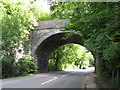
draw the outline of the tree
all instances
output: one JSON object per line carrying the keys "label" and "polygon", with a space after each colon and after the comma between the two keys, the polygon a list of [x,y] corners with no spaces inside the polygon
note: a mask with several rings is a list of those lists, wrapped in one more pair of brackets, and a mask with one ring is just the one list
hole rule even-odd
{"label": "tree", "polygon": [[[80,34],[83,40],[84,44],[84,45],[88,50],[93,51],[99,52],[102,57],[101,60],[102,62],[100,67],[99,65],[100,70],[105,72],[109,75],[106,76],[112,77],[112,73],[113,71],[117,73],[120,69],[119,67],[120,61],[119,63],[120,55],[120,49],[119,51],[120,45],[120,29],[119,31],[120,26],[120,22],[119,18],[120,12],[120,6],[119,2],[96,2],[98,3],[90,2],[63,2],[65,3],[60,2],[62,3],[53,4],[51,8],[52,11],[53,9],[53,13],[52,15],[56,18],[65,18],[70,19],[70,23],[67,27],[66,25],[66,30],[69,31],[74,30],[75,33],[80,32]],[[116,73],[115,75],[117,75]]]}
{"label": "tree", "polygon": [[49,64],[48,67],[49,65],[49,70],[64,70],[69,68],[70,69],[74,69],[74,67],[79,68],[81,65],[81,67],[84,66],[88,66],[87,63],[91,57],[93,59],[92,55],[93,54],[89,53],[89,57],[86,58],[87,55],[88,57],[88,53],[86,53],[87,50],[83,47],[79,45],[73,44],[67,44],[65,45],[64,45],[60,47],[54,51],[52,53],[50,56],[49,60]]}
{"label": "tree", "polygon": [[[24,58],[23,57],[19,57],[19,53],[22,56],[29,54],[29,40],[30,32],[33,28],[33,26],[36,22],[38,20],[42,20],[44,17],[44,21],[45,19],[49,19],[45,17],[50,15],[45,13],[42,16],[43,11],[41,12],[35,12],[39,10],[37,9],[33,6],[34,4],[35,3],[30,3],[29,0],[26,4],[26,1],[22,2],[24,1],[15,0],[17,1],[11,0],[1,0],[0,3],[0,20],[2,21],[1,25],[2,27],[2,31],[1,30],[0,32],[2,32],[2,40],[1,40],[0,44],[2,47],[2,51],[0,53],[0,62],[2,62],[2,70],[3,78],[6,77],[11,76],[15,76],[16,74],[12,72],[17,72],[16,68],[17,69],[18,68],[16,64],[19,60],[20,58]],[[39,9],[41,9],[40,7]],[[33,7],[30,7],[31,6]]]}

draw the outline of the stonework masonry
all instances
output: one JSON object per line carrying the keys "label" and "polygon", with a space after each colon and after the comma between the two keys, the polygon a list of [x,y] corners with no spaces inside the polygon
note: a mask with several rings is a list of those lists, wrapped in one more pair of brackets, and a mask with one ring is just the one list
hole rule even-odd
{"label": "stonework masonry", "polygon": [[71,43],[79,44],[82,45],[82,40],[80,36],[76,34],[74,34],[71,38],[67,39],[63,39],[64,36],[67,32],[60,31],[65,28],[63,27],[68,24],[69,24],[69,20],[63,19],[59,20],[54,20],[42,21],[38,22],[38,25],[34,27],[34,30],[30,32],[30,40],[31,50],[31,54],[34,58],[35,56],[35,63],[36,61],[38,68],[37,66],[37,71],[40,72],[44,72],[48,71],[48,60],[49,56],[51,53],[53,51],[59,47],[66,44]]}

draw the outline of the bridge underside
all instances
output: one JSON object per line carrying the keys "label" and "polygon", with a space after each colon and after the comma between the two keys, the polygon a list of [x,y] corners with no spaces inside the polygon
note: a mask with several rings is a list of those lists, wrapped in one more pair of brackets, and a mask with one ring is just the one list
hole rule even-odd
{"label": "bridge underside", "polygon": [[48,58],[52,51],[53,51],[59,47],[66,44],[73,43],[82,45],[82,41],[80,36],[76,34],[74,34],[71,38],[65,39],[62,38],[65,36],[65,33],[59,33],[57,34],[51,35],[51,36],[47,38],[41,43],[39,45],[35,51],[36,58],[38,66],[38,71],[41,72],[47,72],[48,70]]}
{"label": "bridge underside", "polygon": [[[82,40],[80,36],[81,35],[75,34],[70,38],[66,39],[63,39],[63,38],[67,32],[62,32],[61,29],[63,29],[65,25],[69,24],[69,20],[62,19],[60,20],[54,20],[42,21],[38,22],[38,23],[37,27],[36,25],[33,31],[31,31],[30,39],[31,49],[31,55],[35,57],[35,61],[38,65],[37,66],[37,72],[47,72],[48,70],[48,58],[52,51],[53,51],[59,47],[66,44],[73,43],[81,45],[83,45]],[[101,60],[101,54],[99,52],[93,51],[92,52],[92,53],[94,57],[95,62],[96,64],[100,62]]]}

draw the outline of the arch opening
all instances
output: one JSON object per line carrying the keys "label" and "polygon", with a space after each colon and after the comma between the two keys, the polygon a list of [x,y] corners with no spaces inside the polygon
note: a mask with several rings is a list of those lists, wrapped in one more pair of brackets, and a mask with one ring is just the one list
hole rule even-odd
{"label": "arch opening", "polygon": [[84,44],[82,42],[81,36],[80,38],[80,35],[76,34],[74,34],[71,38],[65,39],[62,38],[64,37],[66,33],[64,32],[60,32],[62,33],[59,33],[52,35],[49,37],[43,40],[43,42],[41,42],[35,51],[37,66],[37,71],[40,72],[47,72],[49,70],[48,65],[49,55],[50,57],[51,52],[55,50],[59,47],[63,45],[69,44],[72,43],[80,45]]}
{"label": "arch opening", "polygon": [[61,46],[52,52],[51,53],[49,57],[48,64],[48,70],[50,71],[54,71],[69,70],[74,70],[85,69],[91,67],[92,69],[93,70],[94,70],[94,66],[95,62],[94,63],[94,58],[91,52],[84,47],[78,44],[70,43],[68,44],[66,44]]}

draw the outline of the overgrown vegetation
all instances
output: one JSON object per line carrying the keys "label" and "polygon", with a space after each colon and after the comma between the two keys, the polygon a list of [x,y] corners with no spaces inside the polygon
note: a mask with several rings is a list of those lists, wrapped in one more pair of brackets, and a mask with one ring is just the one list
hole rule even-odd
{"label": "overgrown vegetation", "polygon": [[81,69],[83,67],[93,66],[94,63],[90,63],[93,62],[94,62],[94,60],[92,54],[86,49],[82,46],[75,44],[68,44],[64,45],[60,47],[54,51],[52,53],[50,56],[49,60],[49,64],[48,67],[49,65],[49,70],[52,71],[62,70],[71,69]]}
{"label": "overgrown vegetation", "polygon": [[[70,31],[74,32],[72,34],[77,33],[81,36],[84,42],[84,46],[90,51],[94,52],[99,53],[100,58],[100,62],[96,66],[100,73],[104,78],[107,82],[109,77],[109,83],[114,86],[120,86],[120,81],[118,84],[118,76],[120,76],[120,29],[119,31],[120,25],[120,6],[119,2],[103,2],[105,3],[100,2],[96,3],[90,2],[55,2],[51,4],[52,15],[47,13],[42,9],[42,5],[39,4],[34,2],[27,2],[27,3],[19,1],[7,0],[1,0],[0,3],[0,20],[2,21],[1,26],[2,24],[2,30],[0,33],[2,32],[2,40],[0,40],[0,46],[2,46],[2,50],[0,53],[0,63],[2,63],[2,74],[3,78],[25,74],[27,74],[35,71],[36,66],[34,62],[32,57],[28,55],[29,49],[29,33],[32,28],[33,30],[33,25],[38,21],[56,19],[68,19],[70,20],[70,24],[65,27],[65,31]],[[79,54],[76,52],[79,48],[72,44],[70,45],[66,45],[59,48],[52,53],[50,58],[49,61],[49,70],[60,70],[67,69],[71,64],[71,67],[81,67],[82,61],[82,60],[86,60],[90,58],[85,56],[88,54],[84,51],[83,50],[83,54]],[[67,35],[71,36],[71,33]]]}
{"label": "overgrown vegetation", "polygon": [[[101,56],[99,61],[101,65],[97,65],[98,68],[100,73],[106,73],[107,77],[105,77],[105,75],[102,76],[106,78],[113,78],[118,77],[117,74],[118,72],[120,76],[120,61],[119,63],[120,55],[120,32],[119,27],[120,29],[120,22],[119,18],[120,12],[120,6],[119,2],[99,2],[95,3],[91,2],[60,2],[56,3],[56,2],[51,5],[52,14],[54,18],[59,19],[70,19],[70,23],[71,22],[67,27],[66,25],[66,30],[71,31],[71,30],[79,34],[79,32],[84,42],[85,47],[89,50],[92,51],[96,51],[97,54],[98,52],[100,57]],[[117,81],[116,81],[112,79],[111,80],[117,85]],[[118,86],[120,86],[119,84]]]}
{"label": "overgrown vegetation", "polygon": [[14,76],[22,75],[23,74],[27,74],[31,72],[34,72],[35,68],[36,67],[34,61],[33,63],[33,59],[30,55],[29,57],[29,33],[33,28],[33,26],[37,21],[42,20],[48,20],[50,16],[50,14],[45,13],[47,12],[42,11],[43,9],[42,7],[38,8],[34,8],[37,6],[35,2],[23,2],[19,0],[1,0],[0,3],[0,19],[2,23],[1,22],[2,28],[2,41],[1,39],[0,46],[2,47],[2,51],[0,53],[0,63],[2,63],[2,74],[3,78]]}
{"label": "overgrown vegetation", "polygon": [[36,68],[36,65],[33,60],[34,60],[34,58],[30,56],[26,55],[28,56],[25,56],[19,59],[19,61],[17,63],[18,69],[17,69],[20,74],[20,75],[31,74],[29,73],[34,73]]}

